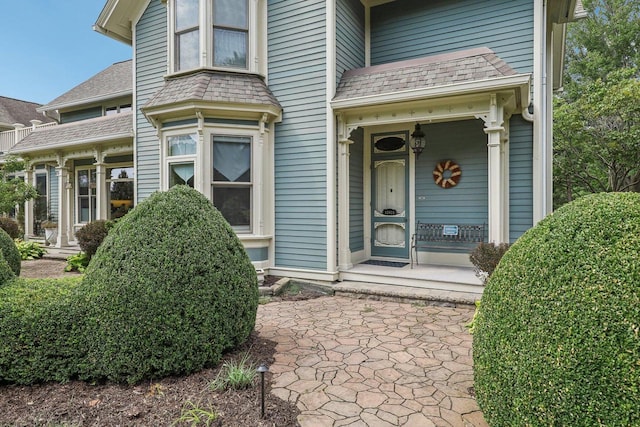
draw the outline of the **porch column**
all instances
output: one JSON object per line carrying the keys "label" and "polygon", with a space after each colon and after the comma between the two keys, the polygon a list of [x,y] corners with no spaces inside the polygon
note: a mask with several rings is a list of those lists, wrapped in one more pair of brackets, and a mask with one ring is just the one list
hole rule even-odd
{"label": "porch column", "polygon": [[[20,208],[24,210],[24,240],[29,240],[30,237],[34,235],[34,200],[32,199],[25,202],[24,206]],[[30,164],[25,171],[25,182],[29,185],[35,185],[34,180],[34,170]]]}
{"label": "porch column", "polygon": [[351,260],[351,253],[349,243],[349,210],[350,205],[349,182],[349,146],[354,142],[348,139],[350,133],[349,132],[342,116],[338,116],[338,127],[339,131],[338,136],[338,148],[339,152],[338,161],[338,255],[338,266],[340,270],[347,270],[353,267]]}
{"label": "porch column", "polygon": [[496,94],[492,94],[490,101],[490,108],[488,117],[484,118],[485,122],[485,128],[484,130],[488,137],[488,223],[488,238],[489,242],[498,243],[506,242],[505,229],[504,224],[506,219],[505,210],[504,182],[506,178],[504,175],[502,136],[505,131],[503,126],[504,120],[504,114],[502,106],[498,105]]}
{"label": "porch column", "polygon": [[104,155],[99,149],[94,152],[94,157],[97,162],[93,164],[96,166],[96,215],[98,220],[108,220],[107,207],[106,165],[104,162]]}
{"label": "porch column", "polygon": [[56,169],[56,174],[58,181],[58,192],[59,196],[57,217],[58,229],[57,241],[55,247],[60,248],[68,245],[68,233],[69,229],[68,225],[69,217],[67,202],[68,198],[68,174],[69,172],[65,161],[58,161],[59,166]]}

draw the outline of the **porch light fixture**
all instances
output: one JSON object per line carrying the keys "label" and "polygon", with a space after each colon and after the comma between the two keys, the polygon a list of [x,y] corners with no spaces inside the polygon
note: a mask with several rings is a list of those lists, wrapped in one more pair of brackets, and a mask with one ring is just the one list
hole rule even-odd
{"label": "porch light fixture", "polygon": [[419,123],[416,123],[414,131],[411,135],[412,140],[410,144],[411,148],[415,154],[416,158],[421,154],[424,149],[426,144],[425,133],[422,131]]}

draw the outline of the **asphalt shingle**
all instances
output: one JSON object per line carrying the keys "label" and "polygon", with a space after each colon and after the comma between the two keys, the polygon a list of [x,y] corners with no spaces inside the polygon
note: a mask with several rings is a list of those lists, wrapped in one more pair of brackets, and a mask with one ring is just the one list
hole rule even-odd
{"label": "asphalt shingle", "polygon": [[35,110],[41,105],[36,103],[0,96],[0,128],[4,126],[12,128],[13,124],[19,123],[30,127],[30,120],[39,120],[45,123],[54,121]]}
{"label": "asphalt shingle", "polygon": [[9,152],[20,153],[56,148],[62,145],[66,146],[88,144],[93,144],[103,141],[107,141],[122,137],[133,137],[133,121],[132,112],[127,112],[86,120],[56,126],[37,128],[13,147]]}
{"label": "asphalt shingle", "polygon": [[167,79],[165,85],[144,105],[143,109],[148,109],[191,101],[200,101],[216,103],[233,103],[275,106],[281,108],[278,101],[262,79],[258,76],[250,74],[230,73],[211,71],[201,71],[196,73]]}
{"label": "asphalt shingle", "polygon": [[337,88],[334,100],[341,100],[374,95],[381,95],[401,91],[426,88],[459,83],[463,83],[513,75],[518,73],[488,48],[475,48],[467,50],[415,59],[350,70],[344,73]]}
{"label": "asphalt shingle", "polygon": [[64,108],[64,107],[78,105],[84,103],[88,100],[106,98],[110,96],[125,94],[125,93],[132,94],[133,83],[133,77],[132,60],[119,62],[112,65],[40,108],[40,110],[48,110]]}

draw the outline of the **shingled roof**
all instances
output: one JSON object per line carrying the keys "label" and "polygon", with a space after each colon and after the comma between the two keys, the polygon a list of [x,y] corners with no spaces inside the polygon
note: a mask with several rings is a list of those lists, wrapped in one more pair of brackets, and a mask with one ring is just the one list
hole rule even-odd
{"label": "shingled roof", "polygon": [[127,112],[86,120],[56,126],[37,128],[13,147],[9,152],[20,153],[65,147],[86,144],[92,144],[111,141],[123,138],[133,138],[133,112]]}
{"label": "shingled roof", "polygon": [[274,106],[281,109],[281,105],[262,79],[258,76],[250,74],[230,73],[210,71],[203,71],[188,75],[168,79],[163,88],[159,91],[144,105],[143,110],[155,108],[178,103],[200,101],[215,103],[230,103]]}
{"label": "shingled roof", "polygon": [[0,130],[2,127],[13,128],[14,124],[19,123],[30,127],[30,120],[39,120],[45,123],[52,122],[53,120],[36,111],[40,104],[0,96]]}
{"label": "shingled roof", "polygon": [[366,96],[379,95],[415,89],[420,89],[458,83],[465,83],[519,74],[490,49],[484,47],[415,59],[350,70],[344,73],[337,88],[334,100],[340,100],[356,98]]}
{"label": "shingled roof", "polygon": [[129,95],[133,94],[133,74],[132,61],[129,60],[121,62],[115,63],[52,101],[37,110],[44,111],[54,110],[87,103],[98,100],[108,99],[114,97]]}

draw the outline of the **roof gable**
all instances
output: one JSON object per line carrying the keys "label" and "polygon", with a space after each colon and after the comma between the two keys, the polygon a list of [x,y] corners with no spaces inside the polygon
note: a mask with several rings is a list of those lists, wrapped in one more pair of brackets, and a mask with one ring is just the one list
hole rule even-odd
{"label": "roof gable", "polygon": [[133,77],[132,60],[127,60],[112,65],[45,105],[38,108],[38,111],[51,111],[76,106],[133,94]]}
{"label": "roof gable", "polygon": [[31,120],[39,120],[45,123],[52,122],[53,120],[44,116],[36,110],[42,105],[36,103],[0,96],[0,128],[5,127],[9,127],[13,128],[13,125],[19,123],[28,126]]}

